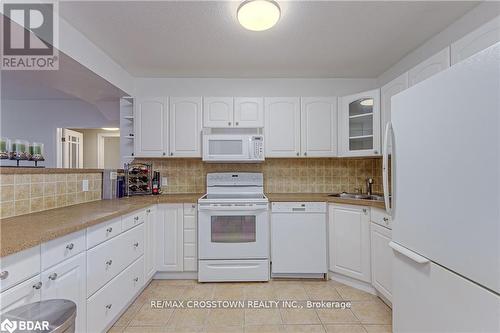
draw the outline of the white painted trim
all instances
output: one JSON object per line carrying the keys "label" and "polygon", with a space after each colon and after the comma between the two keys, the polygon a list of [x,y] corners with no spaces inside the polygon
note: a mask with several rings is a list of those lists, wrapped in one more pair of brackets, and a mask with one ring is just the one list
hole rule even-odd
{"label": "white painted trim", "polygon": [[111,133],[97,133],[97,168],[100,169],[104,169],[104,138],[107,137],[120,137],[120,133],[113,133],[109,132]]}
{"label": "white painted trim", "polygon": [[349,286],[369,293],[378,296],[378,294],[375,288],[369,283],[362,281],[349,277],[336,273],[330,271],[329,273],[330,279],[342,283]]}
{"label": "white painted trim", "polygon": [[158,279],[163,279],[167,280],[172,279],[176,280],[177,279],[198,280],[198,272],[165,272],[157,271],[153,277],[153,280]]}
{"label": "white painted trim", "polygon": [[63,156],[62,149],[62,143],[61,139],[63,135],[63,129],[61,128],[56,128],[56,166],[57,168],[61,168],[63,167],[62,154]]}

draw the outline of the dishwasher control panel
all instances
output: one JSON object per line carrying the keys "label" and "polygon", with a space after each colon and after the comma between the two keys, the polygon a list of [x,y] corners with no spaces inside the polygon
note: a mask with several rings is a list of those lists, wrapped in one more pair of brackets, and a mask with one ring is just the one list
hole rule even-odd
{"label": "dishwasher control panel", "polygon": [[327,204],[324,202],[273,202],[271,206],[272,213],[326,213],[327,209]]}

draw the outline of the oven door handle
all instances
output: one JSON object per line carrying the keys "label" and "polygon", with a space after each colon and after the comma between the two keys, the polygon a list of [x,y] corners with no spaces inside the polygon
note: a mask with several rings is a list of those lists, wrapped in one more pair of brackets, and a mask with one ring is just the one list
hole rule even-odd
{"label": "oven door handle", "polygon": [[198,207],[200,211],[255,211],[268,210],[268,209],[267,205],[261,206],[243,206],[245,205],[237,206],[215,206],[217,207],[211,206],[205,206],[199,205]]}

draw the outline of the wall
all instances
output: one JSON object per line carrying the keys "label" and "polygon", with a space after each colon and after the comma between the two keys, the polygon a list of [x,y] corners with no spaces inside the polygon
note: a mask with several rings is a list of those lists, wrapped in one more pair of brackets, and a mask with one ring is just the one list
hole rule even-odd
{"label": "wall", "polygon": [[298,78],[282,79],[234,79],[212,78],[137,78],[135,81],[135,96],[151,97],[154,96],[278,96],[340,96],[368,90],[377,87],[377,83],[376,79],[302,79]]}
{"label": "wall", "polygon": [[[3,218],[72,205],[101,199],[102,179],[102,173],[69,173],[33,174],[0,174],[0,217]],[[82,182],[85,178],[89,181],[89,192],[82,192]]]}
{"label": "wall", "polygon": [[500,4],[495,1],[491,2],[483,2],[464,15],[464,16],[453,23],[444,30],[433,37],[404,57],[397,63],[388,69],[377,78],[380,86],[385,84],[446,47],[482,25],[500,15]]}
{"label": "wall", "polygon": [[312,158],[302,159],[296,158],[294,159],[266,159],[264,163],[247,164],[213,163],[205,163],[198,159],[136,159],[135,162],[153,163],[153,169],[161,171],[161,177],[168,177],[168,186],[162,186],[163,193],[204,193],[206,189],[206,174],[212,172],[264,172],[264,185],[266,193],[312,193],[353,192],[358,188],[362,188],[363,192],[366,192],[365,183],[366,178],[374,178],[373,192],[382,193],[382,173],[381,166],[382,162],[380,158]]}
{"label": "wall", "polygon": [[[97,141],[98,134],[105,134],[120,133],[120,131],[105,131],[100,128],[96,129],[92,129],[70,128],[83,134],[83,168],[98,168],[98,163],[97,159],[98,151],[97,147],[98,143],[98,139]],[[113,154],[114,156],[113,158],[115,165],[114,169],[120,167],[120,147],[115,145],[114,149],[117,151]]]}
{"label": "wall", "polygon": [[[46,161],[42,164],[48,167],[56,167],[56,128],[73,128],[71,127],[82,128],[119,127],[119,119],[110,119],[105,116],[109,110],[116,108],[115,114],[119,116],[119,101],[114,102],[110,102],[105,105],[98,108],[91,104],[78,100],[1,100],[1,111],[0,135],[3,137],[23,139],[33,142],[41,142],[45,144],[45,155]],[[13,161],[8,161],[2,160],[1,165],[12,165]],[[26,162],[21,164],[28,165]]]}

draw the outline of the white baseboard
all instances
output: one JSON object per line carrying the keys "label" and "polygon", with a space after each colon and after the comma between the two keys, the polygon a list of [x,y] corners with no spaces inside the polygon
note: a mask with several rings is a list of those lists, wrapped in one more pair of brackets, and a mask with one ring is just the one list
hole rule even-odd
{"label": "white baseboard", "polygon": [[157,272],[153,277],[153,279],[166,279],[164,280],[173,279],[179,279],[198,280],[198,272]]}
{"label": "white baseboard", "polygon": [[369,283],[362,281],[333,272],[329,272],[329,275],[331,279],[332,280],[345,284],[349,286],[369,293],[374,295],[379,296],[377,292],[373,286]]}

